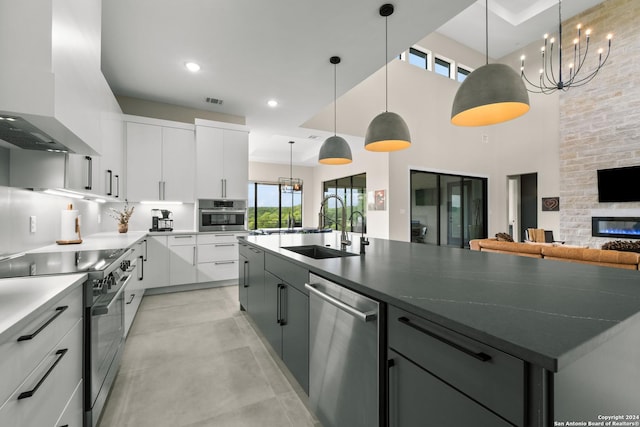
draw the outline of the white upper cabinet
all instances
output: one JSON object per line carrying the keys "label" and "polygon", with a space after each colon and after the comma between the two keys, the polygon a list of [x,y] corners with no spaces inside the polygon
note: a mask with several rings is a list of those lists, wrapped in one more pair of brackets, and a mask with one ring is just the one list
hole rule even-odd
{"label": "white upper cabinet", "polygon": [[67,189],[101,195],[100,168],[100,158],[97,156],[93,156],[74,154],[68,154],[66,159],[67,163],[65,169],[66,173],[65,180],[65,188]]}
{"label": "white upper cabinet", "polygon": [[242,126],[219,122],[196,119],[196,139],[197,165],[196,190],[197,198],[247,199],[248,195],[248,129]]}
{"label": "white upper cabinet", "polygon": [[187,124],[126,116],[126,177],[127,199],[133,202],[145,200],[156,200],[179,201],[190,203],[194,203],[195,171],[195,146],[193,126]]}
{"label": "white upper cabinet", "polygon": [[100,124],[101,124],[102,148],[99,172],[99,193],[108,196],[124,200],[124,125],[122,113],[115,97],[112,94],[105,99],[105,107],[102,112]]}
{"label": "white upper cabinet", "polygon": [[[1,1],[0,6],[0,57],[7,59],[0,68],[0,113],[22,117],[36,127],[78,154],[96,155],[102,153],[101,116],[103,112],[105,98],[112,95],[100,70],[101,0],[67,0],[63,1],[39,0],[23,1]],[[15,17],[28,17],[28,26],[23,19]]]}

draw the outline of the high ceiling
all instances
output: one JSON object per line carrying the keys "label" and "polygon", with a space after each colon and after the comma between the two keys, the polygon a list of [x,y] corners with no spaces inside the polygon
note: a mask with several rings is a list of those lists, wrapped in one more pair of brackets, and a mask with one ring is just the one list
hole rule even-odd
{"label": "high ceiling", "polygon": [[[303,123],[333,101],[333,66],[329,62],[330,56],[337,55],[343,59],[337,70],[337,91],[338,97],[384,66],[385,24],[377,9],[382,5],[365,0],[329,0],[317,1],[255,0],[233,1],[211,0],[103,0],[102,70],[115,94],[247,117],[245,122],[250,129],[250,160],[280,163],[289,163],[289,140],[295,140],[294,164],[315,165],[319,146],[329,134],[300,127]],[[484,34],[485,1],[463,0],[394,0],[395,13],[388,18],[388,60],[436,30],[448,37],[484,53],[484,39],[477,34]],[[533,41],[545,31],[553,31],[558,21],[556,0],[490,0],[490,56],[497,58]],[[563,18],[567,18],[600,2],[596,0],[563,0]],[[189,61],[197,62],[202,68],[197,74],[186,71],[184,64]],[[222,106],[204,102],[207,97],[223,99]],[[280,104],[273,109],[266,104],[269,99],[276,99]]]}

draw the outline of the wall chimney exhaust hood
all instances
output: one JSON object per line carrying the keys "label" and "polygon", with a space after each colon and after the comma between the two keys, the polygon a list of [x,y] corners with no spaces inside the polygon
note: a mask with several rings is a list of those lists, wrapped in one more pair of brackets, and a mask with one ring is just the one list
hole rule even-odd
{"label": "wall chimney exhaust hood", "polygon": [[15,115],[10,115],[0,114],[0,140],[7,142],[23,149],[36,150],[54,152],[74,152],[72,150],[50,136],[50,134],[36,127],[23,118]]}
{"label": "wall chimney exhaust hood", "polygon": [[[0,139],[19,147],[40,151],[48,148],[87,155],[99,155],[102,148],[101,122],[113,95],[100,69],[101,0],[30,0],[26,1],[0,1],[0,57],[3,61],[0,71],[0,118]],[[29,17],[29,26],[25,24],[18,16]],[[4,147],[14,148],[1,141]]]}

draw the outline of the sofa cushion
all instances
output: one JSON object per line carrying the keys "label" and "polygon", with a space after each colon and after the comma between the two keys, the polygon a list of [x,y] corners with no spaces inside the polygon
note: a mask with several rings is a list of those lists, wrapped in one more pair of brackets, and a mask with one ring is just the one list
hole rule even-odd
{"label": "sofa cushion", "polygon": [[541,257],[542,246],[533,244],[529,244],[517,242],[508,242],[488,239],[484,239],[478,241],[481,251],[491,251],[505,253],[512,253],[516,255],[520,255]]}
{"label": "sofa cushion", "polygon": [[640,254],[635,253],[587,248],[576,248],[557,246],[546,247],[546,246],[542,248],[542,254],[544,258],[563,260],[623,268],[633,269],[637,269],[640,262]]}

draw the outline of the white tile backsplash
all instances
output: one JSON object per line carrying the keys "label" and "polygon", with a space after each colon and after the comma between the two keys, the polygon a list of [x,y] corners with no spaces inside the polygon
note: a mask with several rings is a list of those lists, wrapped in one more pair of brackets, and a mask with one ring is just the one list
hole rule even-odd
{"label": "white tile backsplash", "polygon": [[[192,202],[179,205],[175,205],[163,204],[159,202],[158,204],[147,204],[133,203],[129,205],[134,207],[134,212],[130,219],[129,226],[129,230],[136,231],[148,231],[152,225],[151,209],[165,209],[172,212],[174,221],[173,226],[174,230],[188,230],[197,231],[197,226],[194,212],[195,206]],[[100,225],[101,231],[117,231],[117,221],[109,215],[110,209],[114,208],[118,210],[122,210],[125,203],[107,203],[102,206],[102,221]]]}
{"label": "white tile backsplash", "polygon": [[[0,186],[0,256],[26,251],[55,243],[60,237],[61,211],[66,209],[70,203],[78,210],[81,220],[81,232],[84,236],[101,231],[97,221],[100,208],[98,203],[46,194],[36,191]],[[30,232],[29,216],[36,216],[37,229],[35,233]]]}

